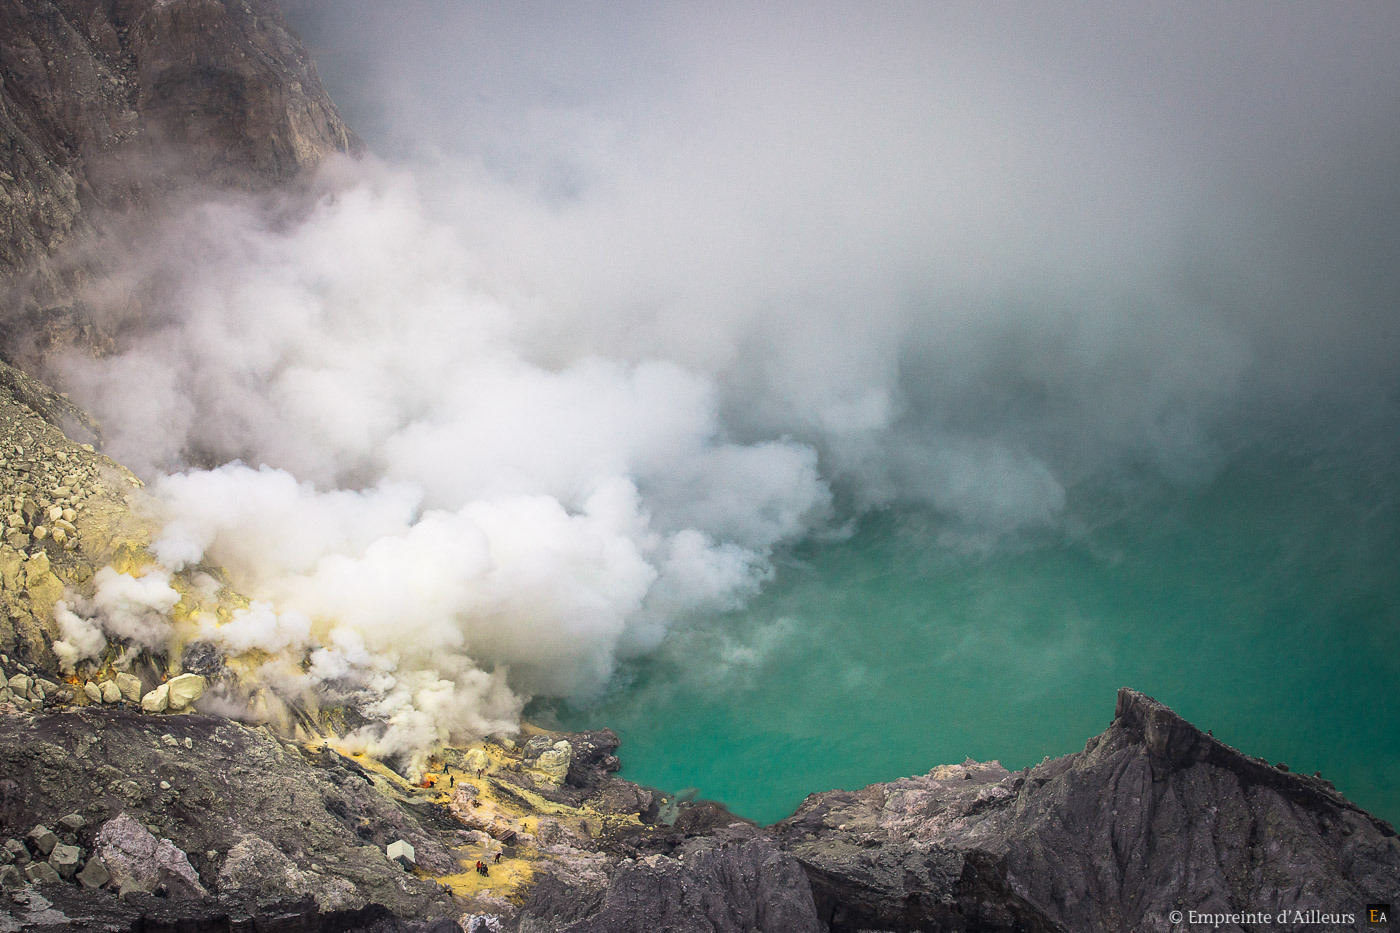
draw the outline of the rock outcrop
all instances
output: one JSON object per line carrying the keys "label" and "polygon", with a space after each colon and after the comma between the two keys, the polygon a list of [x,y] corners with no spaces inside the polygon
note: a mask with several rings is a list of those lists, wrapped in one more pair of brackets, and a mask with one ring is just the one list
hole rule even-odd
{"label": "rock outcrop", "polygon": [[[0,839],[37,825],[52,826],[66,814],[77,812],[86,820],[75,841],[100,858],[111,878],[108,888],[161,893],[167,899],[198,898],[210,892],[245,905],[291,903],[305,897],[321,912],[352,911],[377,903],[382,913],[411,918],[454,915],[453,903],[439,884],[415,878],[385,856],[384,847],[395,839],[411,839],[419,858],[441,870],[456,867],[443,845],[464,828],[443,823],[439,813],[399,805],[350,760],[328,753],[318,756],[261,730],[196,713],[164,718],[111,707],[85,707],[62,712],[22,713],[0,707],[0,772],[13,780],[0,801]],[[112,891],[91,891],[93,911],[104,905]],[[217,900],[208,907],[211,917],[222,908]]]}
{"label": "rock outcrop", "polygon": [[821,933],[825,928],[819,919],[808,880],[797,860],[783,852],[770,839],[757,835],[750,839],[719,844],[697,843],[675,856],[655,855],[621,864],[603,890],[581,890],[556,876],[548,883],[537,885],[526,905],[520,929],[566,930],[570,933],[626,933],[649,930],[671,933],[750,933],[757,930],[790,933]]}
{"label": "rock outcrop", "polygon": [[1124,931],[1168,931],[1172,910],[1230,913],[1267,910],[1353,912],[1359,929],[1363,904],[1400,900],[1400,843],[1393,828],[1349,803],[1325,780],[1289,773],[1223,745],[1148,696],[1124,688],[1119,695],[1114,724],[1079,752],[1018,773],[974,761],[855,792],[814,794],[794,815],[773,828],[778,840],[807,867],[823,919],[833,931],[871,929],[907,931],[933,929]]}
{"label": "rock outcrop", "polygon": [[54,255],[91,230],[94,215],[144,205],[188,185],[260,189],[289,180],[333,152],[353,151],[358,145],[321,86],[309,54],[285,24],[276,0],[0,0],[0,133],[9,143],[0,148],[0,280],[9,279],[0,307],[0,348],[30,358],[53,342],[100,346],[104,339],[74,300],[98,256],[56,262]]}
{"label": "rock outcrop", "polygon": [[178,897],[204,897],[207,893],[190,863],[187,855],[167,839],[158,839],[128,815],[122,813],[107,822],[98,833],[96,843],[98,853],[112,880],[124,891],[138,890],[148,893],[164,893]]}

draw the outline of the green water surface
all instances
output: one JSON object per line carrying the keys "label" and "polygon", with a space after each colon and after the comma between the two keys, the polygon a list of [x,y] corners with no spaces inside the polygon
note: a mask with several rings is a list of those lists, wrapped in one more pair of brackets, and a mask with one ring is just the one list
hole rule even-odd
{"label": "green water surface", "polygon": [[869,512],[845,540],[806,543],[782,559],[775,581],[743,611],[677,626],[660,652],[625,668],[612,692],[595,702],[533,710],[571,728],[609,726],[623,738],[624,777],[667,790],[692,788],[761,823],[781,819],[811,791],[859,787],[966,759],[998,759],[1012,769],[1078,750],[1112,720],[1116,688],[1127,684],[1153,695],[1216,736],[1250,753],[1304,772],[1320,771],[1357,803],[1394,822],[1400,815],[1400,461],[1389,444],[1351,437],[1298,452],[1282,440],[1253,443],[1230,455],[1209,480],[1113,499],[1089,486],[1073,491],[1066,526],[1035,539],[988,548],[950,544],[940,516],[910,508]]}

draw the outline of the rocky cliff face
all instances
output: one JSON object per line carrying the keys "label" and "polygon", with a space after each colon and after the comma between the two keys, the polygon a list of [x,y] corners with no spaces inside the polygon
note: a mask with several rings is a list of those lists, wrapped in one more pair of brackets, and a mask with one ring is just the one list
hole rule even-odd
{"label": "rocky cliff face", "polygon": [[[1085,750],[1019,773],[971,762],[861,791],[817,794],[773,832],[809,870],[822,913],[833,929],[1170,930],[1172,910],[1218,913],[1327,911],[1353,913],[1357,921],[1337,928],[1361,928],[1363,904],[1400,899],[1400,843],[1393,828],[1353,806],[1322,778],[1301,776],[1242,754],[1202,732],[1153,699],[1127,689],[1120,692],[1113,726],[1087,743]],[[1224,924],[1221,929],[1251,929],[1247,924]]]}
{"label": "rocky cliff face", "polygon": [[98,256],[57,255],[77,247],[98,216],[148,204],[192,184],[258,189],[285,182],[329,155],[358,146],[319,83],[309,55],[287,28],[275,0],[0,0],[0,255],[0,275],[8,285],[0,295],[0,350],[31,359],[53,342],[101,345],[102,339],[73,298]]}

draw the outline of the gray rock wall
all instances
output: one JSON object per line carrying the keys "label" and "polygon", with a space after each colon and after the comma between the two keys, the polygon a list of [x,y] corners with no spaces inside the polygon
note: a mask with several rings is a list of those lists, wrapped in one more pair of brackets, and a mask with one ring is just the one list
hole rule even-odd
{"label": "gray rock wall", "polygon": [[309,54],[286,26],[275,0],[0,0],[0,155],[0,349],[31,362],[50,344],[78,341],[99,347],[104,339],[72,302],[100,256],[69,253],[93,225],[94,215],[147,204],[191,184],[258,189],[285,182],[333,153],[359,148],[321,86]]}

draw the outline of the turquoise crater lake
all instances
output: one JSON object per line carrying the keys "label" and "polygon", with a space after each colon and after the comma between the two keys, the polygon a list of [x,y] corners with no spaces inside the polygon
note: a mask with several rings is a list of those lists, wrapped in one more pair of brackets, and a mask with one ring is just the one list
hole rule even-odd
{"label": "turquoise crater lake", "polygon": [[1207,479],[1113,500],[1091,487],[1071,490],[1069,529],[993,549],[949,546],[937,516],[913,508],[868,512],[844,540],[807,542],[782,558],[775,580],[744,610],[677,626],[660,652],[624,668],[611,693],[589,704],[535,706],[530,713],[569,728],[613,727],[623,739],[624,777],[670,791],[690,788],[764,824],[786,816],[812,791],[862,786],[928,770],[939,763],[996,758],[1012,769],[1078,750],[1111,721],[1116,689],[1126,684],[1148,692],[1241,750],[1304,772],[1322,771],[1349,798],[1391,822],[1400,820],[1400,462],[1392,431],[1352,428],[1302,442],[1287,433],[1241,443]]}

